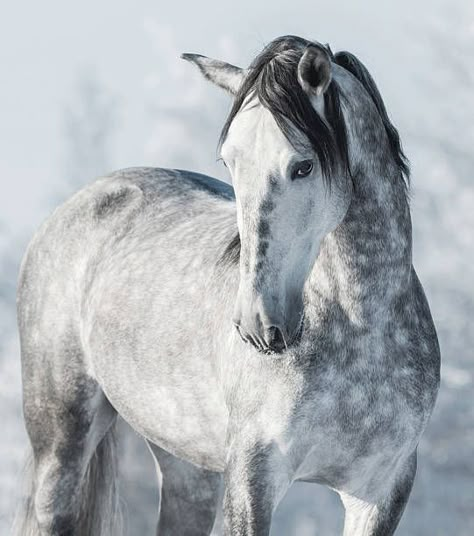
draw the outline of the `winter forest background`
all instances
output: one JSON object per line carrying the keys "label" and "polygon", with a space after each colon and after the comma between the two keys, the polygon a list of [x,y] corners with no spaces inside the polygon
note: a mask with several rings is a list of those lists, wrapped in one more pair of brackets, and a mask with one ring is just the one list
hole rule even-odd
{"label": "winter forest background", "polygon": [[[198,52],[244,66],[275,36],[292,33],[330,43],[333,50],[347,49],[360,57],[374,76],[412,163],[412,211],[414,227],[414,261],[431,305],[440,340],[443,360],[441,389],[436,409],[420,447],[419,469],[414,489],[398,533],[402,536],[474,535],[474,283],[474,186],[474,3],[470,0],[412,0],[351,2],[311,0],[279,0],[226,2],[214,0],[187,3],[151,1],[84,0],[78,3],[49,0],[3,3],[0,16],[0,418],[0,534],[7,534],[18,495],[21,468],[27,443],[21,415],[19,352],[15,321],[15,285],[20,258],[35,228],[57,204],[96,176],[116,168],[140,165],[187,168],[227,179],[226,171],[216,160],[216,142],[230,102],[178,56],[183,51]],[[121,437],[124,506],[129,534],[154,535],[157,494],[152,460],[139,437],[122,424]],[[272,535],[337,535],[342,527],[342,508],[336,495],[315,485],[296,484],[278,509]]]}

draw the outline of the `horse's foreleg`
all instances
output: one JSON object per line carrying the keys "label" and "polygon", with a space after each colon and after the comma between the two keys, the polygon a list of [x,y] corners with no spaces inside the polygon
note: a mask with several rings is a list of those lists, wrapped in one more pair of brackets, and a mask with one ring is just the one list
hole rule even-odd
{"label": "horse's foreleg", "polygon": [[220,497],[222,476],[218,473],[211,472],[179,459],[153,444],[149,442],[149,446],[155,458],[160,484],[160,512],[157,532],[157,536],[173,536],[178,534],[184,536],[209,536],[212,530]]}
{"label": "horse's foreleg", "polygon": [[406,462],[403,468],[390,487],[384,494],[376,493],[384,496],[380,499],[372,501],[352,495],[341,494],[341,498],[344,504],[346,511],[344,530],[344,536],[389,536],[393,535],[397,527],[409,497],[412,487],[416,471],[416,451]]}
{"label": "horse's foreleg", "polygon": [[233,443],[225,473],[224,518],[224,535],[229,536],[269,536],[272,513],[287,490],[291,482],[285,463],[278,448],[272,444],[266,445],[256,442],[241,448],[237,444]]}

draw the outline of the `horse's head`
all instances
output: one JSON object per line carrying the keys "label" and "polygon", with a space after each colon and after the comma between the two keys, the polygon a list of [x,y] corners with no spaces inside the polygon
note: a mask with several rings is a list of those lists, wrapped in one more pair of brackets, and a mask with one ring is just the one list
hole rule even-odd
{"label": "horse's head", "polygon": [[187,53],[184,58],[194,62],[205,76],[234,95],[234,104],[222,133],[220,148],[222,158],[232,177],[236,197],[238,226],[241,244],[240,261],[240,282],[234,315],[234,322],[241,335],[261,350],[282,351],[297,338],[303,315],[303,288],[317,257],[322,241],[344,218],[350,202],[352,187],[348,166],[346,134],[329,50],[321,45],[293,37],[276,39],[256,58],[247,71],[219,61]]}

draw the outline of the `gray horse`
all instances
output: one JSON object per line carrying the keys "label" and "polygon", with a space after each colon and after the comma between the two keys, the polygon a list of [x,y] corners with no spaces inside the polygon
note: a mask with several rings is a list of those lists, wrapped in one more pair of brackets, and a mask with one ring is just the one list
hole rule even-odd
{"label": "gray horse", "polygon": [[118,534],[115,483],[114,423],[118,413],[146,439],[155,458],[161,490],[158,535],[207,535],[211,532],[224,483],[224,534],[268,536],[274,509],[294,481],[316,482],[337,490],[346,509],[345,536],[387,536],[394,533],[410,493],[416,470],[416,448],[433,408],[439,384],[439,347],[428,304],[412,263],[411,223],[407,193],[408,167],[398,138],[373,79],[359,60],[346,51],[333,55],[329,48],[291,35],[274,40],[246,70],[198,55],[184,54],[206,77],[235,96],[218,146],[235,188],[209,177],[185,171],[145,168],[126,169],[95,181],[57,209],[36,234],[23,261],[18,290],[18,313],[21,342],[25,420],[33,451],[31,493],[22,516],[21,536]]}

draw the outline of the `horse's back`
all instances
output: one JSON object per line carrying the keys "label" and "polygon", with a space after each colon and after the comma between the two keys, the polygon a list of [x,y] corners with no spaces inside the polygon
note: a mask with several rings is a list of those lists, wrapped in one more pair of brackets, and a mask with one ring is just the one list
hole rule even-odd
{"label": "horse's back", "polygon": [[[189,217],[207,210],[206,200],[216,205],[223,203],[229,206],[234,198],[232,188],[225,183],[204,175],[185,171],[150,168],[129,168],[100,178],[79,191],[54,211],[38,230],[29,245],[21,266],[18,285],[18,303],[20,320],[29,312],[21,306],[27,302],[30,307],[34,293],[49,290],[52,285],[56,285],[55,292],[68,298],[69,291],[81,285],[91,268],[95,256],[102,256],[109,247],[123,239],[129,234],[146,230],[146,218],[151,225],[162,225],[152,230],[164,234],[174,224],[178,225]],[[66,300],[62,300],[63,305],[72,305]]]}

